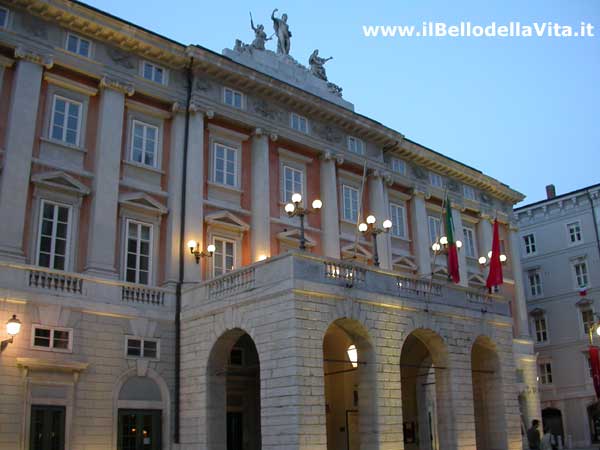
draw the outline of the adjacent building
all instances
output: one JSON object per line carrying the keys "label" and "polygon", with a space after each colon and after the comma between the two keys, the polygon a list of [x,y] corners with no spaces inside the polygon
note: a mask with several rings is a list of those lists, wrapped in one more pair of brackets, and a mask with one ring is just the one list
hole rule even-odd
{"label": "adjacent building", "polygon": [[[520,247],[526,291],[531,334],[535,341],[535,349],[538,356],[538,375],[543,419],[552,429],[554,434],[562,436],[566,445],[586,446],[600,442],[600,413],[592,380],[588,352],[590,341],[590,330],[598,321],[598,297],[600,282],[600,241],[599,237],[600,215],[600,185],[595,185],[557,196],[554,185],[548,185],[547,199],[515,209],[520,231]],[[596,345],[599,336],[593,332]]]}
{"label": "adjacent building", "polygon": [[[220,55],[196,45],[183,45],[72,0],[0,0],[0,321],[21,321],[21,333],[3,343],[0,358],[0,450],[213,449],[521,449],[523,425],[540,416],[534,356],[519,255],[521,236],[512,220],[512,207],[523,195],[479,171],[410,140],[402,134],[355,112],[339,86],[327,81],[322,61],[313,54],[310,71],[285,52],[289,41],[276,53],[261,48],[260,27],[251,45],[239,41]],[[449,198],[457,239],[461,240],[459,285],[449,283],[443,244],[443,201]],[[500,223],[505,283],[490,295],[484,287],[494,218]],[[377,219],[366,234],[359,234],[357,224],[370,214]],[[276,18],[282,40],[287,26],[283,16]],[[296,198],[294,218],[285,207]],[[380,227],[387,218],[393,225],[387,233]],[[321,200],[322,208],[311,208],[313,199]]]}

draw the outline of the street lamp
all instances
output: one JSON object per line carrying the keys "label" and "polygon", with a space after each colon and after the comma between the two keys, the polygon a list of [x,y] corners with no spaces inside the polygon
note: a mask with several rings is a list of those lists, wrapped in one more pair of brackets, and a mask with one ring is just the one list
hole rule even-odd
{"label": "street lamp", "polygon": [[[447,251],[448,243],[448,238],[445,236],[441,236],[438,241],[434,242],[431,247],[434,253],[443,252]],[[460,250],[461,249],[463,244],[461,240],[457,240],[456,239],[455,244],[458,250]]]}
{"label": "street lamp", "polygon": [[6,331],[10,338],[0,341],[0,353],[5,350],[9,343],[13,343],[14,338],[20,331],[21,327],[21,323],[14,313],[12,317],[6,324]]}
{"label": "street lamp", "polygon": [[[487,259],[484,255],[478,258],[478,262],[481,266],[485,266],[488,265],[491,260],[492,256],[492,251],[489,251],[487,255]],[[505,263],[507,262],[507,256],[504,254],[500,254],[500,262],[504,264]]]}
{"label": "street lamp", "polygon": [[289,217],[294,217],[298,216],[300,219],[300,250],[306,250],[306,245],[304,225],[304,216],[308,214],[318,212],[322,208],[323,204],[319,198],[312,201],[312,209],[305,208],[302,203],[302,196],[298,193],[294,193],[291,198],[291,202],[286,204],[284,208]]}
{"label": "street lamp", "polygon": [[211,244],[207,246],[207,251],[205,252],[200,250],[200,247],[198,242],[194,240],[190,240],[187,244],[190,251],[192,255],[194,255],[197,264],[199,264],[201,257],[212,257],[216,249],[215,245]]}
{"label": "street lamp", "polygon": [[375,266],[379,267],[380,264],[379,259],[377,245],[377,235],[384,232],[387,233],[392,227],[392,221],[388,219],[384,220],[382,224],[382,228],[379,228],[375,225],[377,221],[376,217],[374,215],[370,215],[366,218],[366,222],[367,223],[363,222],[358,225],[358,230],[365,235],[369,235],[373,236],[374,256],[373,261]]}

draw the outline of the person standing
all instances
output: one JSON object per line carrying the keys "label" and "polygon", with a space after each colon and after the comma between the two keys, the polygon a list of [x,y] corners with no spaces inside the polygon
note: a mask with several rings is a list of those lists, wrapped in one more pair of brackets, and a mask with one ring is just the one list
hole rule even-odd
{"label": "person standing", "polygon": [[541,450],[540,447],[541,441],[539,429],[539,420],[536,419],[532,420],[530,429],[527,432],[527,436],[529,444],[529,450]]}

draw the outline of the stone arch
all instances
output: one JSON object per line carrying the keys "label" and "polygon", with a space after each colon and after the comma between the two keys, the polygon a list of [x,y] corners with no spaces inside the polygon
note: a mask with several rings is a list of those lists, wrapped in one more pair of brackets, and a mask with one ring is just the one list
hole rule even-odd
{"label": "stone arch", "polygon": [[[327,449],[348,448],[366,450],[378,448],[376,357],[372,339],[366,327],[360,322],[354,319],[344,317],[331,321],[323,336],[323,355],[324,387],[326,410]],[[348,351],[352,345],[356,347],[356,359],[352,359]]]}
{"label": "stone arch", "polygon": [[260,361],[257,347],[251,335],[241,328],[234,328],[225,331],[216,339],[209,354],[206,371],[206,415],[207,447],[211,450],[225,450],[229,448],[251,450],[261,449],[260,368]]}
{"label": "stone arch", "polygon": [[471,367],[476,441],[478,450],[489,450],[501,448],[507,448],[507,426],[505,414],[504,393],[502,374],[502,368],[496,345],[488,336],[480,335],[473,342],[471,349]]}
{"label": "stone arch", "polygon": [[[162,412],[161,425],[161,432],[162,448],[165,450],[170,450],[171,432],[171,396],[168,386],[162,376],[152,368],[142,368],[134,367],[124,372],[116,381],[113,390],[113,421],[111,449],[117,450],[118,430],[118,410],[134,406],[144,406],[144,409],[160,409]],[[146,400],[139,400],[121,399],[121,394],[124,387],[128,382],[132,382],[136,378],[145,379],[153,383],[159,391],[155,394],[160,394],[160,400],[157,399],[154,392],[150,395],[150,399]]]}

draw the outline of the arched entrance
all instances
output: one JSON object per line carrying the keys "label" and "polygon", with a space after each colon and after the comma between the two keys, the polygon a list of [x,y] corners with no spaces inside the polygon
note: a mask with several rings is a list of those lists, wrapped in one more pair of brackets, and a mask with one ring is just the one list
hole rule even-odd
{"label": "arched entrance", "polygon": [[558,442],[559,437],[564,444],[564,433],[562,417],[562,413],[559,409],[551,407],[547,407],[542,410],[542,419],[543,429],[548,429]]}
{"label": "arched entrance", "polygon": [[376,405],[375,372],[375,360],[372,347],[365,329],[358,322],[347,319],[339,319],[330,326],[325,334],[323,342],[323,359],[326,411],[327,450],[366,450],[377,447],[375,416]]}
{"label": "arched entrance", "polygon": [[500,361],[493,342],[487,337],[480,336],[475,341],[471,350],[471,363],[476,442],[478,450],[491,450],[507,448],[505,412],[503,393],[504,393],[501,375]]}
{"label": "arched entrance", "polygon": [[207,433],[208,449],[213,450],[260,450],[261,446],[260,405],[260,368],[258,354],[254,343],[250,336],[242,330],[236,329],[227,332],[220,337],[212,349],[207,370]]}
{"label": "arched entrance", "polygon": [[444,393],[449,389],[449,377],[447,363],[448,358],[446,346],[440,336],[430,330],[420,329],[412,332],[406,339],[403,345],[400,359],[403,424],[405,450],[439,450],[444,448],[444,443],[452,442],[448,425],[451,415]]}

